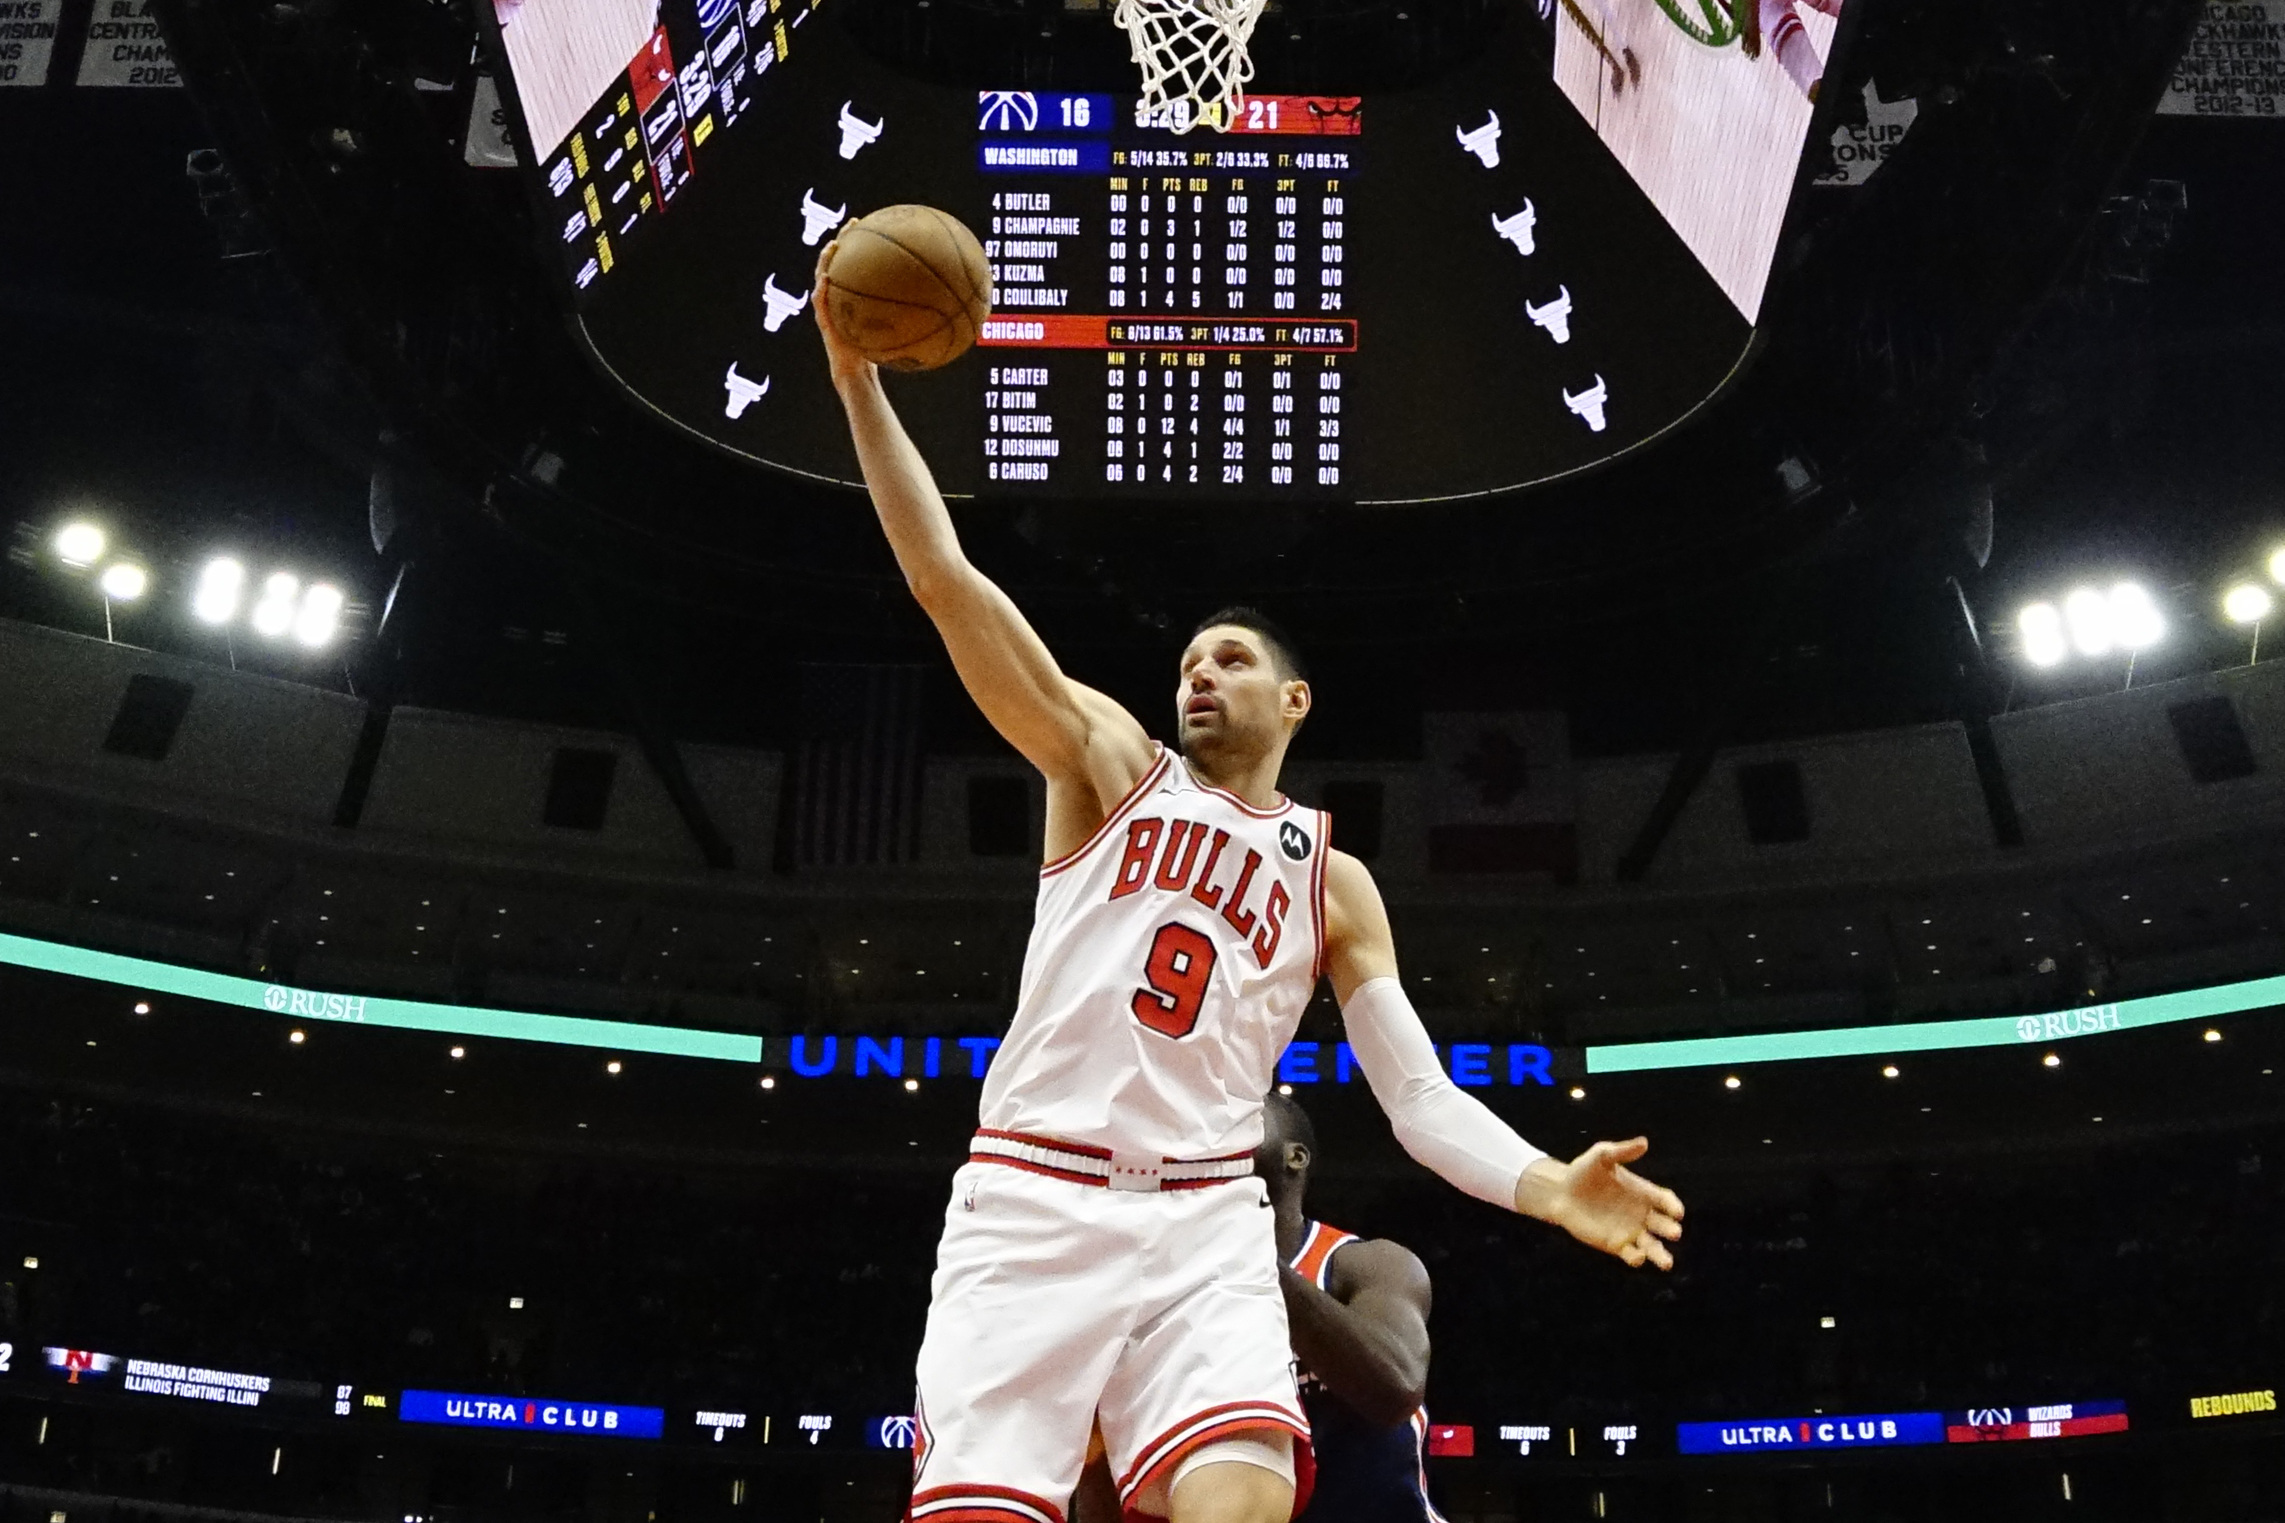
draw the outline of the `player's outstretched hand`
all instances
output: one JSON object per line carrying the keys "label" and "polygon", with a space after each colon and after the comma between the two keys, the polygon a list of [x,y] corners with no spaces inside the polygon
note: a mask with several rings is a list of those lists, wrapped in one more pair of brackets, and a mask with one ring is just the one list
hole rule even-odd
{"label": "player's outstretched hand", "polygon": [[1680,1238],[1684,1207],[1676,1193],[1645,1180],[1627,1167],[1648,1153],[1648,1139],[1639,1136],[1624,1142],[1599,1142],[1567,1164],[1544,1158],[1530,1166],[1517,1188],[1517,1209],[1563,1227],[1582,1243],[1617,1257],[1633,1268],[1649,1263],[1667,1271],[1674,1266],[1668,1244]]}
{"label": "player's outstretched hand", "polygon": [[837,387],[851,380],[870,380],[876,372],[876,367],[851,343],[835,329],[830,314],[828,269],[838,246],[838,239],[827,242],[821,251],[813,277],[811,304],[826,350],[833,381]]}

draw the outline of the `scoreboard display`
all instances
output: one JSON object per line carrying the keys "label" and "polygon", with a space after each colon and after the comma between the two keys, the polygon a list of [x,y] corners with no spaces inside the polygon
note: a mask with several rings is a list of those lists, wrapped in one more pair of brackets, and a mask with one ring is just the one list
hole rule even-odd
{"label": "scoreboard display", "polygon": [[[1738,131],[1736,100],[1698,81],[1696,52],[1628,99],[1660,128],[1662,182],[1565,72],[1562,28],[1520,3],[1490,44],[1435,86],[1380,96],[1250,96],[1222,130],[1144,109],[1135,95],[936,85],[892,70],[836,24],[833,0],[614,0],[593,7],[497,0],[512,117],[578,332],[603,371],[653,411],[732,454],[814,479],[855,484],[859,477],[809,311],[818,252],[844,220],[894,202],[925,202],[960,217],[982,240],[995,280],[995,311],[974,352],[939,372],[887,378],[891,397],[946,493],[1023,500],[1422,502],[1504,491],[1591,467],[1668,431],[1719,390],[1745,359],[1810,108]],[[1693,208],[1661,186],[1729,178],[1740,187]],[[1694,181],[1669,161],[1720,145]]]}

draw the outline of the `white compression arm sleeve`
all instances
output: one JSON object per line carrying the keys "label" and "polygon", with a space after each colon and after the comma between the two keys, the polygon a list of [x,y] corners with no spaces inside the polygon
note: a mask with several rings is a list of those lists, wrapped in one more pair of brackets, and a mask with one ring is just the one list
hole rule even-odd
{"label": "white compression arm sleeve", "polygon": [[1355,991],[1343,1011],[1350,1045],[1375,1097],[1390,1120],[1394,1134],[1410,1156],[1465,1193],[1513,1211],[1516,1187],[1525,1168],[1547,1154],[1528,1143],[1479,1101],[1456,1086],[1439,1063],[1430,1037],[1395,976],[1371,980]]}

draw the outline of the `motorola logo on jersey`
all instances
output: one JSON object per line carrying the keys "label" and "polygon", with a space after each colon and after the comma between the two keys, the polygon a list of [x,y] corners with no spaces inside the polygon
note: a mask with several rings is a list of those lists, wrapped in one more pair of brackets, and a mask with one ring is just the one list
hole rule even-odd
{"label": "motorola logo on jersey", "polygon": [[1266,969],[1277,952],[1292,899],[1289,889],[1273,879],[1258,902],[1252,898],[1263,860],[1259,852],[1247,848],[1234,880],[1226,886],[1213,883],[1232,838],[1229,831],[1186,820],[1168,821],[1153,817],[1133,820],[1128,825],[1123,856],[1108,898],[1118,900],[1151,886],[1168,893],[1183,894],[1218,915],[1250,947],[1258,965]]}
{"label": "motorola logo on jersey", "polygon": [[1279,831],[1279,845],[1284,854],[1291,860],[1298,862],[1306,860],[1312,849],[1312,843],[1306,832],[1296,823],[1289,821],[1282,824]]}

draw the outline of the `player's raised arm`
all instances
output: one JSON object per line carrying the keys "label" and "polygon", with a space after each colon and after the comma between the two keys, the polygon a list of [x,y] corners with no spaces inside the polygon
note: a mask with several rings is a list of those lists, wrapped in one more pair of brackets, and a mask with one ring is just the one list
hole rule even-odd
{"label": "player's raised arm", "polygon": [[1647,1262],[1668,1270],[1673,1262],[1667,1243],[1681,1236],[1682,1201],[1671,1191],[1654,1185],[1626,1168],[1647,1153],[1647,1139],[1598,1143],[1566,1165],[1527,1143],[1479,1101],[1456,1086],[1438,1063],[1433,1044],[1398,981],[1392,934],[1379,892],[1361,861],[1335,851],[1327,862],[1327,966],[1358,1062],[1406,1152],[1456,1187],[1476,1197],[1562,1227],[1582,1242],[1637,1266]]}
{"label": "player's raised arm", "polygon": [[867,487],[892,550],[913,594],[938,629],[964,685],[996,730],[1051,780],[1083,781],[1113,800],[1149,766],[1153,752],[1139,723],[1112,701],[1068,679],[1011,599],[967,560],[932,474],[879,386],[878,369],[832,327],[827,270],[838,245],[829,242],[818,260],[812,303]]}

